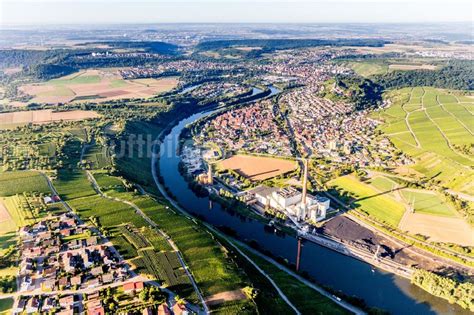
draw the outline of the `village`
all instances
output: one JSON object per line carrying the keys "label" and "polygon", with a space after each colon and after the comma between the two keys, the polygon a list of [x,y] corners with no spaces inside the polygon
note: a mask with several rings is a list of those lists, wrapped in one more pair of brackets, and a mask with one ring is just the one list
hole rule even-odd
{"label": "village", "polygon": [[213,143],[228,150],[235,151],[241,150],[256,153],[264,153],[276,155],[287,156],[291,155],[289,138],[278,126],[275,122],[275,117],[271,107],[272,105],[270,101],[264,100],[253,105],[242,108],[227,111],[214,119],[205,123],[200,134],[196,139],[197,143]]}
{"label": "village", "polygon": [[[50,214],[42,220],[33,224],[24,226],[19,230],[20,244],[19,249],[20,255],[17,279],[18,290],[11,314],[34,314],[39,313],[100,315],[113,313],[119,309],[123,312],[150,314],[167,314],[190,314],[183,300],[173,300],[175,294],[151,283],[146,277],[137,275],[124,260],[108,239],[102,235],[98,229],[87,225],[75,213],[64,211],[60,213]],[[45,204],[61,203],[60,198],[56,195],[42,197]]]}

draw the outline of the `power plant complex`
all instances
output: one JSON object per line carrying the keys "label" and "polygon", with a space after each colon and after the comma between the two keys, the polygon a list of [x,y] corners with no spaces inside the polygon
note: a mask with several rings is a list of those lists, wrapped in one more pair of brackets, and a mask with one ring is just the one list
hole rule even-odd
{"label": "power plant complex", "polygon": [[299,221],[311,220],[317,222],[325,219],[328,210],[330,206],[330,200],[326,197],[307,195],[307,182],[308,170],[307,161],[303,160],[304,172],[302,184],[302,192],[293,187],[280,188],[260,186],[249,191],[249,194],[253,194],[257,203],[266,208],[270,207],[279,211],[285,212],[294,216]]}

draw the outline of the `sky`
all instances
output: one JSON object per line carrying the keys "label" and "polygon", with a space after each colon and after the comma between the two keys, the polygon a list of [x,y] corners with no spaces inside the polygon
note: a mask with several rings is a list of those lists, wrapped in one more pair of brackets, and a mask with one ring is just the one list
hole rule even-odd
{"label": "sky", "polygon": [[278,1],[266,0],[121,0],[0,0],[0,25],[72,24],[153,23],[355,23],[392,23],[431,22],[473,22],[473,0],[282,0]]}

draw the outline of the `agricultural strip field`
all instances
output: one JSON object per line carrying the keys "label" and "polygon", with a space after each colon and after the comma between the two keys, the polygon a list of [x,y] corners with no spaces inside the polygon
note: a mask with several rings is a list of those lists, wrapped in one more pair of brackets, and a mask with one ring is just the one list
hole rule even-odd
{"label": "agricultural strip field", "polygon": [[474,116],[470,110],[474,105],[474,100],[458,95],[453,91],[418,87],[412,89],[406,88],[390,92],[389,97],[393,100],[393,104],[382,112],[379,116],[385,123],[379,128],[388,136],[395,146],[415,159],[416,163],[410,167],[415,171],[429,178],[433,178],[445,186],[456,191],[474,195],[474,172],[471,168],[474,164],[474,159],[459,148],[471,146],[474,142],[473,129]]}
{"label": "agricultural strip field", "polygon": [[37,218],[33,214],[31,207],[26,198],[22,195],[17,196],[5,197],[2,201],[10,216],[10,220],[15,224],[17,228],[31,224],[35,222]]}
{"label": "agricultural strip field", "polygon": [[352,200],[351,204],[361,211],[378,220],[394,227],[398,226],[399,222],[402,217],[405,210],[404,206],[395,200],[373,188],[371,186],[360,181],[351,175],[347,175],[335,179],[329,182],[329,185],[335,189],[344,191],[349,193]]}
{"label": "agricultural strip field", "polygon": [[[235,264],[227,257],[224,249],[220,247],[210,235],[190,221],[166,208],[165,204],[160,203],[149,197],[125,191],[123,185],[119,184],[120,180],[104,173],[99,173],[99,182],[104,186],[109,188],[104,190],[105,195],[131,201],[138,207],[172,238],[182,253],[186,262],[194,276],[198,285],[206,296],[226,291],[240,289],[245,286],[242,275]],[[62,180],[58,181],[57,189],[65,185],[69,205],[84,219],[95,216],[100,225],[109,231],[111,241],[117,247],[121,254],[140,270],[147,267],[141,252],[145,249],[151,249],[154,253],[169,252],[169,245],[153,231],[149,229],[146,221],[136,214],[134,209],[125,203],[104,198],[94,192],[91,185],[82,171],[65,172]],[[130,224],[138,229],[132,228],[135,233],[139,231],[143,236],[140,241],[134,236],[124,234],[123,228],[124,224]],[[179,285],[181,296],[192,300],[196,298],[194,291],[187,288]],[[150,247],[140,247],[148,243],[152,245],[154,250]],[[69,187],[81,187],[73,192]],[[135,248],[134,243],[140,249]],[[71,179],[71,183],[66,182]],[[143,242],[140,246],[138,242]],[[178,278],[182,280],[178,274]]]}
{"label": "agricultural strip field", "polygon": [[293,171],[297,168],[297,163],[294,161],[274,158],[243,155],[238,154],[218,163],[218,169],[230,169],[251,180],[256,181],[264,180]]}
{"label": "agricultural strip field", "polygon": [[94,111],[79,110],[63,111],[54,111],[50,109],[40,110],[22,111],[14,112],[0,113],[0,124],[3,129],[10,127],[12,128],[21,125],[30,124],[28,123],[37,124],[44,124],[51,123],[59,121],[77,121],[87,119],[91,119],[100,117],[101,116]]}
{"label": "agricultural strip field", "polygon": [[211,235],[191,221],[169,209],[163,204],[159,204],[148,202],[136,203],[162,230],[170,236],[177,245],[182,253],[195,278],[198,285],[203,292],[204,296],[208,296],[222,292],[240,289],[246,285],[243,281],[244,277],[227,255],[225,249],[218,245]]}
{"label": "agricultural strip field", "polygon": [[125,223],[132,223],[138,226],[147,226],[146,222],[139,216],[134,213],[134,209],[127,205],[121,202],[107,199],[97,195],[79,198],[68,201],[69,205],[82,217],[87,218],[94,216],[98,218],[101,225],[108,227],[119,225]]}
{"label": "agricultural strip field", "polygon": [[130,224],[118,226],[118,230],[125,238],[137,251],[137,256],[132,261],[133,265],[142,273],[146,274],[152,279],[163,282],[169,289],[179,291],[181,295],[196,302],[198,300],[190,281],[180,263],[176,252],[172,251],[171,247],[163,237],[156,231],[147,227],[137,228]]}
{"label": "agricultural strip field", "polygon": [[99,102],[128,98],[147,98],[160,93],[168,91],[176,87],[178,83],[177,79],[173,77],[156,79],[142,79],[126,80],[121,77],[117,70],[105,69],[89,69],[60,78],[37,84],[30,84],[24,85],[19,88],[22,92],[33,97],[30,102],[53,104],[84,101]]}
{"label": "agricultural strip field", "polygon": [[95,145],[88,146],[83,157],[83,161],[84,159],[88,169],[100,169],[110,165],[111,161],[110,153],[107,148],[94,144]]}
{"label": "agricultural strip field", "polygon": [[180,263],[176,252],[157,252],[152,249],[144,249],[139,251],[140,258],[143,262],[148,274],[152,275],[152,278],[164,282],[164,284],[172,290],[178,286],[182,292],[184,290],[189,296],[193,295],[193,288],[189,279]]}
{"label": "agricultural strip field", "polygon": [[39,172],[31,171],[20,171],[18,172],[10,172],[0,173],[0,196],[11,196],[16,194],[20,194],[24,192],[51,193],[46,180]]}
{"label": "agricultural strip field", "polygon": [[58,179],[54,183],[56,188],[58,192],[64,200],[73,200],[71,199],[97,195],[90,183],[87,179],[85,172],[81,170],[75,170],[71,171],[67,170],[58,170]]}
{"label": "agricultural strip field", "polygon": [[[384,176],[375,176],[369,180],[370,185],[381,193],[385,193],[392,198],[396,199],[400,202],[401,201],[408,207],[414,206],[414,211],[428,214],[452,217],[456,217],[456,211],[453,206],[448,203],[445,199],[445,197],[433,191],[407,188],[401,187],[395,182],[389,178]],[[390,192],[395,188],[396,192]]]}

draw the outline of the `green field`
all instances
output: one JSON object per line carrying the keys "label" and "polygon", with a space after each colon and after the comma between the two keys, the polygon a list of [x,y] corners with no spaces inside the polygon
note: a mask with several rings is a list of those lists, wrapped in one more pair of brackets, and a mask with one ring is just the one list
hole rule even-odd
{"label": "green field", "polygon": [[15,229],[24,226],[34,223],[37,219],[34,215],[30,206],[26,198],[22,195],[17,195],[19,196],[14,196],[3,198],[3,203],[7,209],[10,215],[11,219],[16,227]]}
{"label": "green field", "polygon": [[91,184],[88,180],[84,171],[80,170],[69,171],[67,170],[60,170],[58,173],[58,179],[54,183],[55,186],[58,192],[64,200],[71,200],[71,199],[84,197],[97,195],[93,188]]}
{"label": "green field", "polygon": [[85,164],[87,169],[101,169],[110,165],[111,161],[110,155],[107,149],[99,145],[95,144],[87,147],[87,148],[83,157],[83,164]]}
{"label": "green field", "polygon": [[241,276],[235,265],[227,256],[224,249],[217,244],[210,235],[192,221],[186,219],[182,216],[166,208],[165,204],[157,204],[150,201],[143,201],[136,204],[151,218],[170,236],[180,249],[198,284],[205,296],[211,295],[221,292],[242,288],[243,285]]}
{"label": "green field", "polygon": [[413,203],[414,205],[415,212],[451,217],[455,217],[456,213],[454,208],[443,200],[442,197],[435,193],[403,189],[401,193],[406,202],[410,204]]}
{"label": "green field", "polygon": [[381,192],[385,192],[393,190],[397,185],[397,183],[386,177],[382,176],[377,176],[375,177],[370,179],[370,184],[375,187],[375,188]]}
{"label": "green field", "polygon": [[39,172],[31,171],[20,171],[18,172],[10,172],[0,173],[0,196],[11,196],[16,194],[20,194],[26,192],[51,193],[46,180]]}
{"label": "green field", "polygon": [[383,74],[387,72],[388,70],[388,65],[383,62],[371,61],[366,61],[362,62],[351,62],[347,65],[351,68],[358,74],[365,77],[370,77],[368,76],[379,74]]}
{"label": "green field", "polygon": [[250,258],[272,278],[283,292],[298,310],[303,314],[350,314],[350,313],[332,301],[285,272],[262,258],[241,248]]}
{"label": "green field", "polygon": [[4,253],[10,246],[15,245],[17,241],[15,232],[11,231],[10,232],[6,232],[2,229],[0,224],[0,258]]}
{"label": "green field", "polygon": [[[411,168],[428,178],[432,178],[446,187],[463,193],[474,194],[474,172],[472,168],[474,164],[474,157],[459,149],[474,144],[473,129],[474,116],[468,109],[474,105],[474,100],[456,95],[454,91],[420,87],[416,88],[407,88],[391,91],[387,96],[393,100],[392,106],[382,112],[379,116],[385,123],[378,128],[390,137],[395,146],[414,158],[416,162]],[[463,103],[458,103],[458,99],[463,99]]]}
{"label": "green field", "polygon": [[47,84],[59,85],[66,84],[85,84],[100,83],[102,78],[98,75],[83,75],[85,74],[81,72],[76,75],[69,75],[65,77],[57,79],[53,79],[47,82]]}
{"label": "green field", "polygon": [[80,215],[85,218],[95,216],[99,218],[99,222],[104,226],[114,226],[130,222],[138,226],[147,226],[146,222],[139,216],[135,214],[135,210],[129,206],[121,202],[116,201],[104,198],[97,195],[82,198],[78,198],[68,201],[69,205]]}
{"label": "green field", "polygon": [[101,189],[106,190],[117,188],[123,188],[123,181],[117,177],[111,176],[105,173],[95,172],[94,173],[94,179],[95,177],[97,183]]}
{"label": "green field", "polygon": [[13,306],[14,300],[11,298],[7,298],[5,299],[0,299],[0,315],[6,315],[11,313],[11,310]]}
{"label": "green field", "polygon": [[350,193],[352,200],[351,204],[355,206],[358,209],[366,213],[370,216],[378,220],[394,227],[397,227],[400,220],[403,215],[405,208],[398,202],[386,195],[373,188],[369,185],[361,182],[352,175],[347,175],[335,179],[329,182],[330,186]]}

